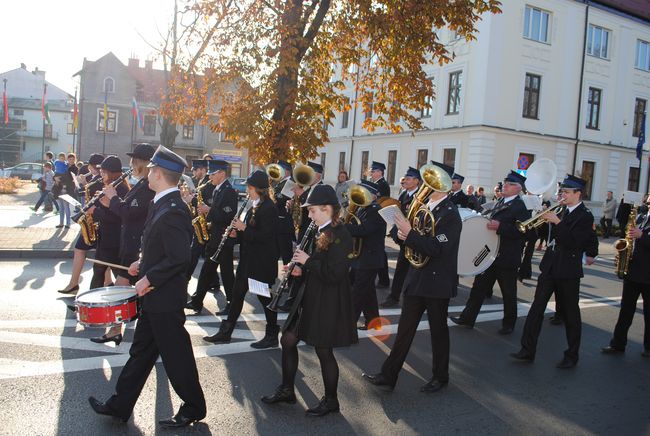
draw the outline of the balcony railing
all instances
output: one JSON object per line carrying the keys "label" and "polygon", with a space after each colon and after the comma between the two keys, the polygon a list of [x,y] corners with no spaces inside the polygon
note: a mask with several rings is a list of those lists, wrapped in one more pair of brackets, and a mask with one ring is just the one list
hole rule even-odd
{"label": "balcony railing", "polygon": [[[17,136],[32,138],[42,138],[43,134],[43,130],[33,130],[27,129],[29,130],[20,130],[16,131]],[[58,132],[46,132],[45,139],[52,140],[58,140]]]}

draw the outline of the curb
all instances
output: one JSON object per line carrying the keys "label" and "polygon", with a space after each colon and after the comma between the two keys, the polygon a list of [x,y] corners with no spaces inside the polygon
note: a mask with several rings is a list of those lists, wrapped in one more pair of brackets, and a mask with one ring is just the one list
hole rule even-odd
{"label": "curb", "polygon": [[73,258],[73,250],[55,250],[51,249],[47,250],[46,249],[34,250],[6,249],[0,249],[0,259],[69,259]]}

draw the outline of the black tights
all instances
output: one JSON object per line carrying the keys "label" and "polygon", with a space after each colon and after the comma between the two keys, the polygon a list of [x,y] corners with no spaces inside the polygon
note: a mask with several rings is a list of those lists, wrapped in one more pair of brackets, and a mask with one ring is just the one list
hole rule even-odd
{"label": "black tights", "polygon": [[[297,372],[299,359],[297,345],[299,341],[293,332],[287,331],[281,336],[282,356],[282,385],[292,391],[294,390],[295,377]],[[325,389],[325,397],[334,399],[337,398],[337,388],[339,373],[338,365],[331,347],[315,347],[316,353],[320,362],[322,375]]]}

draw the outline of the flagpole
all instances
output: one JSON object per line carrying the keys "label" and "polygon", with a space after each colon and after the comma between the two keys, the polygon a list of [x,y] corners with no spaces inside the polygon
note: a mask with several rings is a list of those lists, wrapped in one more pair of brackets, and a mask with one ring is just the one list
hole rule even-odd
{"label": "flagpole", "polygon": [[77,89],[75,86],[75,91],[73,107],[73,117],[72,121],[73,131],[73,135],[72,152],[75,153],[76,139],[76,131],[75,118],[74,107],[76,106],[77,102]]}
{"label": "flagpole", "polygon": [[106,108],[107,108],[107,90],[105,89],[104,110],[103,109],[104,119],[103,139],[102,150],[102,155],[105,155],[106,133],[107,129],[107,121],[108,115],[107,117],[108,112]]}

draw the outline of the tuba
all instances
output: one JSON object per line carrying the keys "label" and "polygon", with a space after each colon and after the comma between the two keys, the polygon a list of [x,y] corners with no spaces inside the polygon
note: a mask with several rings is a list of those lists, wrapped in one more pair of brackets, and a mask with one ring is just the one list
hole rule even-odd
{"label": "tuba", "polygon": [[[355,214],[358,208],[369,206],[373,200],[372,195],[368,189],[359,184],[351,186],[348,191],[349,206],[343,223],[347,224],[353,222],[358,225],[361,225],[361,220]],[[362,238],[353,238],[353,248],[351,254],[351,258],[356,258],[360,255],[362,247]]]}
{"label": "tuba", "polygon": [[615,242],[614,247],[617,252],[615,256],[615,270],[618,278],[625,279],[628,273],[631,260],[635,245],[635,240],[631,238],[629,233],[636,226],[637,209],[636,207],[631,209],[626,227],[626,237],[623,239],[619,239]]}
{"label": "tuba", "polygon": [[[304,189],[311,186],[314,182],[315,178],[315,171],[310,166],[302,164],[298,164],[293,168],[292,177],[295,183]],[[291,212],[294,225],[294,231],[298,234],[302,215],[300,200],[299,196],[295,195],[292,202],[292,208]]]}
{"label": "tuba", "polygon": [[276,184],[282,179],[283,172],[283,168],[278,164],[272,164],[265,166],[265,171],[269,178],[269,197],[275,204],[276,200],[276,194],[274,186]]}
{"label": "tuba", "polygon": [[198,212],[198,205],[203,204],[202,190],[207,184],[212,182],[207,182],[197,187],[197,206],[194,210],[196,217],[192,221],[192,226],[198,243],[202,245],[208,242],[210,238],[209,227],[205,215]]}
{"label": "tuba", "polygon": [[[422,186],[417,191],[409,207],[407,218],[411,224],[412,228],[421,235],[427,235],[434,236],[435,226],[435,220],[433,215],[426,205],[428,199],[434,191],[439,192],[448,192],[451,188],[451,178],[447,172],[438,166],[430,164],[426,164],[420,168],[420,172],[423,182]],[[405,247],[404,255],[409,262],[416,268],[423,268],[430,258],[415,251],[409,247]]]}

